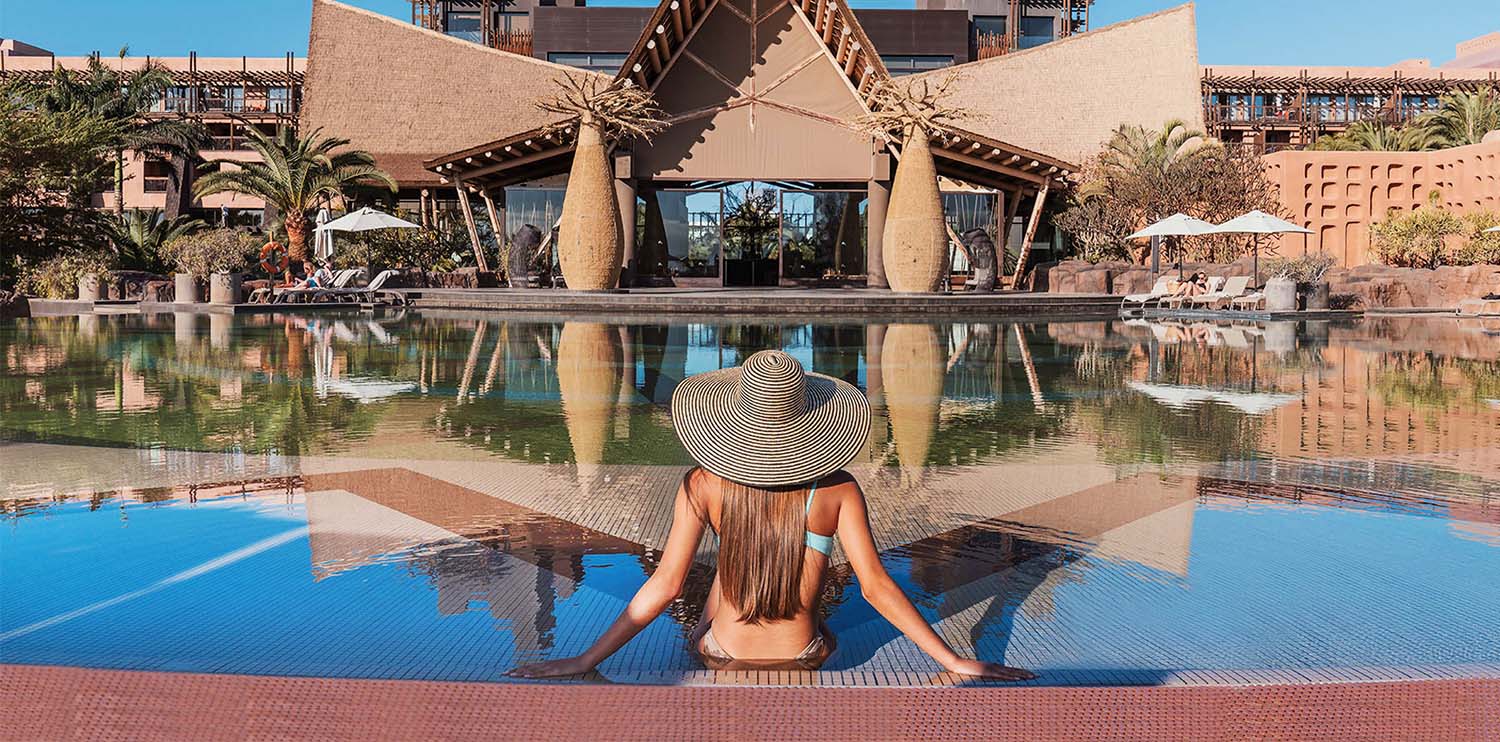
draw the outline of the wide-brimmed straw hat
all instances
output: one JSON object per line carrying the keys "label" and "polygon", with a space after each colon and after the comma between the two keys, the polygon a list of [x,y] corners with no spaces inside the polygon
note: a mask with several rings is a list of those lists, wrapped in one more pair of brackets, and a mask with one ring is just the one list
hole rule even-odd
{"label": "wide-brimmed straw hat", "polygon": [[848,465],[866,443],[871,423],[869,401],[857,387],[826,375],[807,373],[796,359],[781,351],[761,351],[750,356],[742,366],[690,376],[678,385],[672,396],[671,413],[676,434],[690,455],[706,470],[739,484],[768,488],[812,483]]}

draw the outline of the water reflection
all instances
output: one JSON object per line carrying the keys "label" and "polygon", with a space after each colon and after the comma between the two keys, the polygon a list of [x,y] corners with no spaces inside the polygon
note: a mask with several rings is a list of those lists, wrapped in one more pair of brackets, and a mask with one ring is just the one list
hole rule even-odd
{"label": "water reflection", "polygon": [[[1331,591],[1321,578],[1352,580],[1377,557],[1392,590],[1456,591],[1473,580],[1426,566],[1425,553],[1483,575],[1500,540],[1500,350],[1484,328],[1443,320],[1167,326],[1136,322],[1024,323],[560,322],[457,312],[398,316],[104,317],[29,320],[0,326],[0,495],[10,540],[58,522],[84,528],[78,560],[109,549],[120,586],[177,558],[214,559],[235,548],[232,538],[187,538],[192,533],[270,537],[247,526],[244,513],[212,502],[259,499],[292,509],[306,529],[305,550],[281,556],[282,590],[263,610],[309,601],[302,629],[314,638],[338,631],[334,599],[391,605],[392,616],[368,618],[404,641],[450,641],[442,629],[480,617],[509,638],[508,650],[472,673],[500,672],[524,656],[576,651],[651,572],[685,458],[666,414],[673,388],[689,374],[730,366],[761,348],[784,348],[813,370],[857,383],[869,393],[876,421],[854,471],[868,487],[882,559],[942,630],[992,658],[1019,651],[1036,667],[1204,665],[1240,607],[1219,588],[1250,582],[1280,556],[1321,566],[1309,572],[1284,563],[1264,593],[1300,591],[1300,600],[1261,606],[1265,620],[1292,633],[1262,641],[1290,653],[1300,630],[1334,630],[1329,617],[1377,597],[1372,586]],[[833,670],[916,662],[861,599],[848,569],[834,570],[826,605],[844,648]],[[614,670],[692,669],[678,642],[695,620],[713,568],[710,543],[670,621]],[[1474,631],[1488,627],[1468,599],[1421,599],[1392,629],[1397,654],[1435,651],[1431,616]],[[0,635],[104,599],[111,580],[75,580],[6,619]],[[1106,614],[1146,611],[1158,602],[1202,613],[1203,633],[1183,638],[1180,626],[1115,628],[1118,647],[1094,642]],[[71,553],[52,542],[15,540],[5,554],[10,572],[49,558],[66,575]],[[301,672],[327,672],[330,653],[309,647]],[[53,652],[42,631],[6,652]],[[1225,651],[1233,662],[1259,662],[1249,646]],[[456,677],[451,667],[422,664],[424,676]],[[457,635],[433,656],[464,655]],[[8,592],[56,578],[8,581]],[[1311,616],[1300,606],[1311,600],[1329,610]],[[234,484],[264,474],[271,486]]]}

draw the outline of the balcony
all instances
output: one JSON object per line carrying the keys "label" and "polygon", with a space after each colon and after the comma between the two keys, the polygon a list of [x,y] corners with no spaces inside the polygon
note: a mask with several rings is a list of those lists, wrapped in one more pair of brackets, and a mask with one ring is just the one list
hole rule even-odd
{"label": "balcony", "polygon": [[1005,34],[994,32],[981,32],[975,32],[975,49],[976,59],[980,60],[1002,56],[1010,51],[1008,38]]}
{"label": "balcony", "polygon": [[167,193],[171,180],[167,177],[151,177],[149,176],[142,179],[144,193]]}
{"label": "balcony", "polygon": [[492,33],[489,45],[495,49],[525,56],[533,56],[533,34],[530,29],[524,30],[500,30]]}

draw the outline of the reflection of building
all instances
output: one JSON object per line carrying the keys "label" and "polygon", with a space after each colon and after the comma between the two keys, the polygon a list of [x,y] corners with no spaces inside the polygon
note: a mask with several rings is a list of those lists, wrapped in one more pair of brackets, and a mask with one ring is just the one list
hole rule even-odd
{"label": "reflection of building", "polygon": [[[302,102],[303,59],[292,57],[198,57],[195,52],[186,57],[164,57],[115,59],[100,57],[107,67],[134,71],[149,62],[165,66],[172,74],[173,84],[153,108],[151,115],[162,117],[185,115],[204,122],[212,141],[202,154],[208,159],[251,160],[257,157],[246,145],[246,126],[273,133],[278,126],[295,125]],[[172,163],[154,158],[133,156],[126,159],[125,204],[127,208],[161,208],[171,212],[189,213],[217,224],[225,207],[235,224],[261,224],[265,206],[258,198],[226,193],[193,200],[188,187],[177,185]],[[10,39],[0,40],[0,81],[15,79],[45,81],[57,67],[76,71],[88,68],[89,57],[59,57],[50,52]],[[99,193],[96,200],[98,206],[114,208],[114,192]]]}
{"label": "reflection of building", "polygon": [[[1158,124],[1163,117],[1195,118],[1200,110],[1191,8],[1186,6],[1111,28],[1073,35],[1083,24],[1087,2],[976,2],[961,10],[888,11],[904,15],[856,14],[841,0],[665,1],[647,13],[627,45],[608,48],[620,29],[602,20],[623,9],[460,3],[418,3],[417,24],[447,30],[447,37],[328,0],[314,3],[306,121],[369,151],[403,183],[403,197],[426,215],[437,200],[462,202],[457,211],[493,232],[513,233],[519,210],[544,229],[552,223],[559,179],[568,172],[577,133],[534,105],[555,94],[557,78],[577,72],[538,56],[594,68],[654,91],[671,125],[649,142],[625,142],[615,152],[616,193],[625,216],[626,272],[650,280],[735,286],[866,279],[883,286],[879,242],[897,145],[860,132],[852,123],[874,106],[873,90],[892,76],[932,62],[902,51],[939,26],[888,19],[958,16],[967,36],[970,14],[1028,47],[1049,23],[1058,41],[953,67],[961,74],[960,104],[988,107],[971,130],[956,128],[932,141],[938,171],[954,188],[984,193],[984,203],[963,205],[953,193],[949,210],[956,227],[998,229],[1002,248],[1022,223],[1050,224],[1024,208],[1095,150],[1120,123]],[[509,48],[500,38],[518,23],[530,24],[532,57],[458,40],[454,35]],[[554,21],[567,27],[582,49],[549,38]],[[1098,115],[1098,100],[1112,100],[1110,115]],[[923,79],[938,82],[947,72],[937,69]],[[617,58],[593,58],[594,51],[623,54]]]}

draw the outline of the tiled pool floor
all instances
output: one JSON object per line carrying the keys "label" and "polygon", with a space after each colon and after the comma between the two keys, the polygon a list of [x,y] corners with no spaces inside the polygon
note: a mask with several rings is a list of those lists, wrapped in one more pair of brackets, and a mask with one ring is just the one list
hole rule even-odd
{"label": "tiled pool floor", "polygon": [[[397,455],[272,457],[29,443],[0,443],[0,474],[8,509],[0,654],[6,662],[233,674],[496,681],[517,662],[579,652],[643,581],[663,538],[681,466],[570,466],[496,461],[450,443],[431,441]],[[914,471],[866,466],[853,469],[868,490],[881,557],[941,633],[960,651],[1037,670],[1040,685],[1260,685],[1422,679],[1500,678],[1500,647],[1479,637],[1494,629],[1499,597],[1472,587],[1499,579],[1500,507],[1487,498],[1495,485],[1460,472],[1402,461],[1270,462],[1170,468],[1106,464],[1087,448],[1063,446],[988,464]],[[841,648],[822,673],[710,673],[697,666],[682,644],[699,610],[687,599],[601,667],[593,682],[707,685],[928,686],[957,684],[857,598],[857,583],[837,553],[828,606]],[[699,600],[712,574],[712,544],[705,543],[688,593]],[[1448,561],[1424,560],[1423,550],[1441,542]]]}

